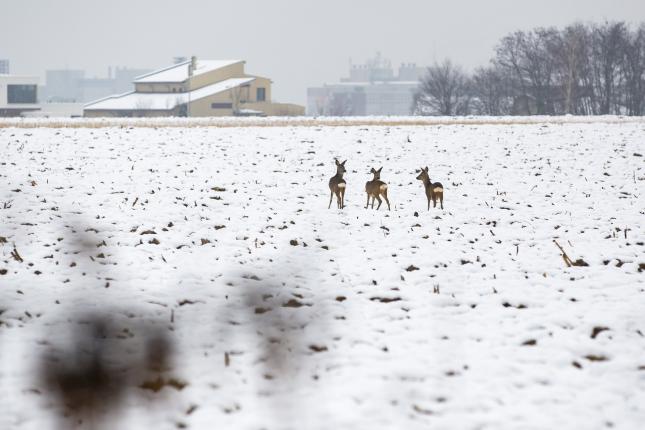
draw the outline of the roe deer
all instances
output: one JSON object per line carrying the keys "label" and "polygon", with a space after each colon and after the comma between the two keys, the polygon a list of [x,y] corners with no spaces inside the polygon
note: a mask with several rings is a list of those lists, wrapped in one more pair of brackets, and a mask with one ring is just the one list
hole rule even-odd
{"label": "roe deer", "polygon": [[368,208],[370,200],[370,197],[372,197],[372,208],[373,208],[375,198],[379,202],[377,210],[381,207],[382,201],[380,195],[384,198],[388,206],[388,210],[390,210],[390,204],[387,195],[387,189],[388,187],[386,183],[380,180],[380,174],[383,167],[377,170],[376,171],[373,167],[370,172],[374,175],[373,180],[367,182],[365,187],[367,195],[367,204],[365,208]]}
{"label": "roe deer", "polygon": [[337,173],[330,179],[329,183],[329,187],[331,192],[329,205],[328,210],[331,206],[333,195],[336,194],[338,207],[340,209],[344,209],[344,197],[346,185],[346,181],[343,179],[343,175],[346,171],[345,166],[346,160],[341,163],[340,164],[336,158],[335,162],[337,169]]}
{"label": "roe deer", "polygon": [[426,165],[425,169],[421,167],[421,173],[415,178],[422,181],[424,186],[428,202],[428,211],[430,208],[430,201],[432,200],[434,207],[436,207],[437,199],[439,199],[441,205],[441,209],[443,209],[443,187],[440,182],[432,183],[428,173],[428,168]]}

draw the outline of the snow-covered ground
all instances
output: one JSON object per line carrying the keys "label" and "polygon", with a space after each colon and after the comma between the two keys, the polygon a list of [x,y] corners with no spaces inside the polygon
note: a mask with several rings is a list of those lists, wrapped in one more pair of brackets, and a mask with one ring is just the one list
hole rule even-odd
{"label": "snow-covered ground", "polygon": [[[477,123],[328,126],[275,124],[271,127],[126,127],[58,128],[5,123],[0,133],[0,429],[72,428],[77,419],[42,374],[78,368],[74,360],[100,345],[105,363],[123,389],[119,405],[103,403],[91,420],[98,428],[381,429],[518,429],[641,429],[645,420],[645,121],[576,122],[568,119],[546,123]],[[393,210],[366,210],[364,187],[371,167],[382,167]],[[151,332],[172,344],[169,361],[159,368],[137,371],[121,369],[144,360],[142,351]],[[329,209],[328,179],[335,173],[334,157],[347,161],[345,210]],[[417,170],[428,165],[431,178],[444,184],[445,210],[427,207]],[[94,318],[110,320],[101,340],[76,334]],[[589,266],[567,267],[554,239],[574,262],[581,258]]]}

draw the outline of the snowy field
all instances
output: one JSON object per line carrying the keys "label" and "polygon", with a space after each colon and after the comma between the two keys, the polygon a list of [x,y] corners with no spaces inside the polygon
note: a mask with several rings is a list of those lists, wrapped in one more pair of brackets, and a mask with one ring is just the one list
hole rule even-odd
{"label": "snowy field", "polygon": [[[0,131],[0,429],[90,428],[301,429],[643,429],[645,414],[645,120],[589,122],[507,123],[388,124],[375,121],[346,126],[276,124],[272,126],[180,127],[85,126],[78,120],[72,128],[56,128],[54,123],[4,123]],[[55,382],[91,366],[92,356],[113,384],[102,382],[98,406],[87,399],[89,390],[74,392]],[[370,167],[382,167],[393,210],[366,210],[364,189]],[[329,209],[328,179],[335,173],[334,157],[347,161],[345,210]],[[431,179],[444,184],[444,208],[427,209],[424,191],[415,171],[428,165]],[[573,261],[588,265],[567,267],[554,239]],[[94,338],[86,334],[98,319],[105,325]],[[149,352],[166,360],[146,360]]]}

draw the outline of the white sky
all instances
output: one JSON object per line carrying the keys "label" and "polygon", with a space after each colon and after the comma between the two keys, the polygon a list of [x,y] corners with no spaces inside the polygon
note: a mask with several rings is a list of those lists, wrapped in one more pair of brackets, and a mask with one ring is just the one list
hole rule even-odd
{"label": "white sky", "polygon": [[46,69],[67,68],[85,69],[90,76],[106,77],[108,66],[126,66],[134,68],[159,68],[172,63],[172,57],[196,55],[205,59],[245,59],[247,72],[269,77],[274,81],[273,98],[279,101],[305,103],[307,87],[335,81],[347,74],[349,59],[359,64],[379,51],[396,66],[403,61],[426,65],[446,57],[469,68],[487,63],[498,40],[511,31],[539,26],[562,26],[575,21],[625,20],[633,23],[645,21],[645,0],[442,0],[345,0],[247,0],[241,1],[197,0],[0,0],[0,58],[10,58],[13,73],[43,75]]}

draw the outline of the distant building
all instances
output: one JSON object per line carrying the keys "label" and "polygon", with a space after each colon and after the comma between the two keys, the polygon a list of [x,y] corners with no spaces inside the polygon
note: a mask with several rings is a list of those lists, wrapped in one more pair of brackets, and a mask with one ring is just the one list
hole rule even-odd
{"label": "distant building", "polygon": [[82,85],[85,75],[84,70],[76,70],[64,69],[62,70],[46,70],[46,83],[44,88],[43,99],[48,102],[79,102],[83,101],[83,90]]}
{"label": "distant building", "polygon": [[[134,90],[134,86],[133,82],[137,77],[153,72],[149,69],[134,69],[122,67],[115,67],[113,76],[111,77],[114,81],[114,92],[104,95],[104,97],[110,95],[117,93],[118,94],[128,92]],[[97,99],[95,98],[88,98],[86,97],[84,101],[88,102]]]}
{"label": "distant building", "polygon": [[81,85],[82,98],[77,101],[86,102],[106,97],[116,93],[115,84],[115,80],[108,78],[86,78],[82,80]]}
{"label": "distant building", "polygon": [[369,60],[365,65],[355,65],[350,67],[350,73],[348,78],[342,78],[340,83],[326,84],[320,87],[307,88],[307,115],[351,116],[382,115],[410,115],[412,110],[413,98],[425,69],[414,64],[401,64],[396,75],[389,61],[377,54],[376,58]]}
{"label": "distant building", "polygon": [[44,101],[55,103],[62,103],[87,102],[112,95],[116,93],[122,93],[133,90],[132,80],[137,76],[145,74],[150,70],[122,68],[118,67],[114,69],[108,68],[108,78],[86,78],[84,70],[73,70],[69,69],[57,70],[46,70],[46,85],[44,89]]}
{"label": "distant building", "polygon": [[92,117],[141,117],[174,116],[206,117],[213,116],[288,116],[304,114],[304,106],[271,102],[271,80],[264,77],[246,74],[244,70],[245,62],[240,60],[199,60],[193,58],[138,77],[134,81],[134,91],[108,97],[86,104],[83,116]]}
{"label": "distant building", "polygon": [[39,78],[31,76],[20,76],[16,75],[2,74],[0,77],[0,116],[20,116],[29,111],[35,111],[40,109],[38,102],[38,86]]}
{"label": "distant building", "polygon": [[10,72],[10,64],[8,59],[0,59],[0,74],[9,74]]}

